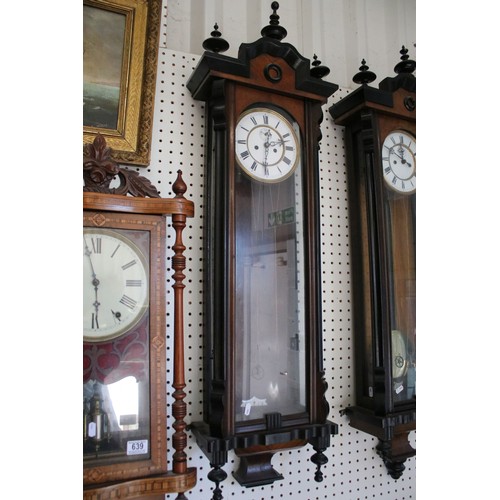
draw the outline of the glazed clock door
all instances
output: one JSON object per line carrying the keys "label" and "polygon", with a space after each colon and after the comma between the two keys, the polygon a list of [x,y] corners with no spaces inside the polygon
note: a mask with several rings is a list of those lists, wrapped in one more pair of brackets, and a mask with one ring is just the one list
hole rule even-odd
{"label": "glazed clock door", "polygon": [[395,130],[387,134],[382,146],[382,164],[384,183],[384,196],[386,237],[388,266],[389,299],[390,329],[391,333],[390,340],[392,375],[392,400],[395,405],[411,400],[416,394],[416,348],[416,255],[415,251],[416,233],[415,220],[416,200],[416,141],[412,134],[402,130]]}
{"label": "glazed clock door", "polygon": [[162,348],[164,331],[159,329],[157,309],[163,285],[161,264],[158,270],[158,280],[150,280],[152,266],[158,266],[162,252],[163,216],[118,214],[86,211],[84,215],[83,240],[83,451],[84,477],[86,484],[143,476],[146,472],[162,471],[167,464],[159,447],[164,437],[153,409],[163,400],[165,383],[155,375],[157,368],[163,373],[161,366],[165,366],[165,356]]}
{"label": "glazed clock door", "polygon": [[236,189],[235,206],[236,248],[235,345],[235,405],[234,412],[237,428],[242,432],[249,423],[264,428],[266,415],[279,414],[284,421],[292,415],[303,415],[306,411],[306,363],[304,313],[305,296],[304,261],[304,241],[302,211],[302,170],[300,132],[297,124],[282,109],[261,107],[245,111],[238,120],[235,131],[235,183]]}
{"label": "glazed clock door", "polygon": [[85,420],[84,429],[84,461],[104,464],[110,461],[131,461],[150,457],[149,372],[149,233],[145,231],[101,228],[83,228],[83,305],[84,359],[88,364],[84,374],[83,395]]}

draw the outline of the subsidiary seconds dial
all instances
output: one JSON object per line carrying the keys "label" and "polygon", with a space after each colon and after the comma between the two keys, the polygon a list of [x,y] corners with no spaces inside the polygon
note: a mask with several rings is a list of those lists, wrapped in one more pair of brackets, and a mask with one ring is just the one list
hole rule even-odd
{"label": "subsidiary seconds dial", "polygon": [[144,314],[148,306],[149,298],[148,267],[144,256],[138,247],[128,238],[118,231],[102,228],[83,228],[83,336],[85,341],[105,341],[116,337],[124,333],[137,324]]}
{"label": "subsidiary seconds dial", "polygon": [[388,134],[383,143],[382,150],[382,160],[383,176],[386,183],[391,189],[399,193],[408,194],[413,194],[416,190],[416,139],[411,135],[406,132],[399,130],[395,130]]}
{"label": "subsidiary seconds dial", "polygon": [[292,125],[283,115],[274,110],[265,108],[254,108],[241,115],[235,128],[235,145],[236,159],[241,168],[254,179],[266,182],[278,182],[285,179],[293,173],[300,159],[299,141]]}

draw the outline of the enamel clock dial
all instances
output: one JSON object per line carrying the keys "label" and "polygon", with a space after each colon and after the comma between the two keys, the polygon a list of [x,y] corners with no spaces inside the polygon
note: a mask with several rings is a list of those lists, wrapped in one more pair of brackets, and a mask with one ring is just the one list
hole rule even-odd
{"label": "enamel clock dial", "polygon": [[235,148],[237,161],[241,168],[252,178],[265,182],[278,182],[285,179],[293,173],[299,161],[298,140],[291,124],[283,115],[271,109],[263,108],[255,108],[241,115],[235,130]]}
{"label": "enamel clock dial", "polygon": [[406,132],[399,130],[395,130],[388,134],[383,143],[382,148],[382,160],[383,176],[385,181],[390,188],[397,192],[405,194],[410,194],[416,192],[416,142],[415,138]]}
{"label": "enamel clock dial", "polygon": [[131,329],[143,317],[148,305],[148,267],[145,257],[136,245],[123,234],[117,231],[103,228],[84,228],[83,237],[83,336],[86,341],[103,341],[112,339]]}

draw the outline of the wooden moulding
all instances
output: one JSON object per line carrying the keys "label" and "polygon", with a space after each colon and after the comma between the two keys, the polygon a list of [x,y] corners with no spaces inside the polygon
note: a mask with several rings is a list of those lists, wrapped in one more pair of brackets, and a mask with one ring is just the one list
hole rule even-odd
{"label": "wooden moulding", "polygon": [[164,214],[169,215],[178,214],[190,217],[194,217],[194,206],[193,202],[182,197],[168,198],[152,198],[126,197],[121,195],[90,192],[83,192],[83,210],[104,210],[122,212],[149,214]]}
{"label": "wooden moulding", "polygon": [[188,468],[186,472],[181,474],[176,474],[172,472],[168,472],[162,475],[130,480],[118,483],[113,483],[92,488],[85,488],[83,496],[83,500],[108,500],[120,498],[125,498],[129,499],[140,498],[146,495],[160,495],[163,499],[165,493],[182,492],[192,489],[196,484],[197,477],[196,468]]}

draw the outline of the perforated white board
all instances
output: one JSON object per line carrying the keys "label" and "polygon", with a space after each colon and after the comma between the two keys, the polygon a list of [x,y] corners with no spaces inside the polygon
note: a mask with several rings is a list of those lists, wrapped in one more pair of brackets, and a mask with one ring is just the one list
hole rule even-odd
{"label": "perforated white board", "polygon": [[[349,224],[343,128],[333,124],[327,109],[349,92],[341,87],[323,108],[322,139],[320,146],[322,258],[323,349],[325,376],[328,384],[327,399],[330,405],[329,419],[339,424],[339,434],[332,438],[332,446],[324,452],[330,461],[323,467],[324,479],[321,484],[314,481],[315,465],[309,460],[314,452],[311,446],[275,454],[272,464],[285,478],[265,487],[247,488],[240,486],[233,478],[231,472],[237,469],[238,459],[231,451],[224,469],[229,476],[221,485],[224,499],[240,497],[252,500],[266,499],[321,500],[332,498],[357,499],[408,500],[415,498],[415,457],[407,459],[404,474],[397,482],[389,476],[380,458],[375,452],[376,438],[349,427],[347,417],[340,416],[340,410],[354,404],[354,356],[351,326],[350,261]],[[151,160],[149,168],[136,168],[157,186],[163,198],[173,196],[171,186],[175,179],[177,170],[181,169],[188,188],[185,196],[195,202],[195,217],[189,219],[183,236],[187,261],[185,285],[185,343],[187,423],[202,420],[203,382],[202,294],[203,290],[203,206],[205,123],[204,103],[193,100],[186,84],[200,57],[160,47],[159,55]],[[192,500],[211,499],[214,484],[206,478],[211,466],[188,431],[188,466],[198,468],[197,485],[185,495]],[[167,284],[167,378],[169,427],[171,427],[172,384],[173,314],[173,293],[170,278]],[[174,232],[169,225],[167,244],[170,248],[174,241]],[[415,433],[411,433],[411,445],[415,446]],[[166,499],[175,499],[177,494],[169,494]],[[334,82],[335,75],[329,74],[328,80]],[[168,435],[170,449],[172,428]],[[171,464],[173,450],[168,457]],[[173,274],[169,266],[168,277]],[[167,262],[170,267],[170,253]]]}

